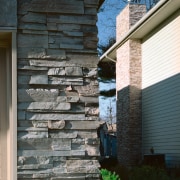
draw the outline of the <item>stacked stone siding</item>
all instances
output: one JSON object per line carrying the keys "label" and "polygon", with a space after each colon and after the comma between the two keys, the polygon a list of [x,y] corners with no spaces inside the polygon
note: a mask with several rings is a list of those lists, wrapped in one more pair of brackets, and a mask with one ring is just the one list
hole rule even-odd
{"label": "stacked stone siding", "polygon": [[[141,140],[142,136],[141,117],[141,41],[136,39],[130,39],[123,44],[117,51],[116,77],[116,81],[117,99],[117,127],[118,149],[118,160],[120,164],[127,166],[131,166],[136,165],[140,162],[141,158]],[[144,5],[139,5],[129,4],[122,12],[117,18],[117,40],[119,40],[128,32],[129,28],[137,22],[142,16],[145,12],[146,9]]]}
{"label": "stacked stone siding", "polygon": [[99,151],[99,140],[97,137],[97,129],[99,125],[98,113],[98,92],[97,69],[98,58],[97,55],[97,26],[96,28],[98,0],[45,0],[41,1],[37,0],[18,0],[18,29],[17,34],[18,76],[18,179],[45,179],[50,180],[63,179],[75,179],[79,180],[83,179],[99,179],[99,165],[98,161]]}

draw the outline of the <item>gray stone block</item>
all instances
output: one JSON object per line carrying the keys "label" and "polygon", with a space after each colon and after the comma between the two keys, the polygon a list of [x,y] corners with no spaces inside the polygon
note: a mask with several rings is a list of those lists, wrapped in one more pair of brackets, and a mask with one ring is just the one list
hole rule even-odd
{"label": "gray stone block", "polygon": [[35,47],[37,48],[32,47],[34,48],[30,47],[20,47],[19,49],[18,47],[17,53],[17,57],[20,58],[38,58],[36,59],[43,58],[46,54],[46,52],[44,48],[39,48]]}
{"label": "gray stone block", "polygon": [[41,13],[37,13],[29,12],[23,16],[19,19],[20,23],[22,20],[22,22],[35,23],[40,23],[45,24],[46,22],[46,15]]}
{"label": "gray stone block", "polygon": [[40,120],[38,121],[43,120],[43,121],[46,120],[70,120],[74,121],[78,120],[82,121],[80,120],[85,120],[85,114],[71,114],[55,113],[33,113],[27,112],[26,115],[26,119],[29,120]]}
{"label": "gray stone block", "polygon": [[84,129],[88,130],[87,129],[93,130],[91,129],[96,129],[98,128],[100,124],[99,121],[93,121],[95,122],[91,121],[68,121],[66,124],[65,129],[79,129],[83,130],[81,129],[86,130]]}
{"label": "gray stone block", "polygon": [[48,75],[59,75],[64,76],[65,74],[65,69],[63,68],[50,68],[48,72]]}
{"label": "gray stone block", "polygon": [[0,26],[3,27],[14,27],[16,30],[17,26],[17,1],[15,0],[1,0],[0,11]]}
{"label": "gray stone block", "polygon": [[36,156],[42,156],[42,154],[45,156],[68,156],[66,157],[71,156],[85,156],[85,151],[79,150],[64,151],[60,151],[44,150],[18,150],[18,156],[23,156],[27,157]]}
{"label": "gray stone block", "polygon": [[71,150],[71,140],[69,139],[53,139],[45,138],[41,138],[39,139],[19,139],[18,142],[18,149],[21,150],[47,150],[60,151],[64,150],[65,151],[67,150]]}
{"label": "gray stone block", "polygon": [[61,111],[65,110],[66,111],[71,109],[71,107],[70,103],[61,102],[63,103],[55,102],[32,102],[30,103],[19,103],[18,105],[18,109],[21,109],[29,111],[34,111],[38,110],[43,111]]}
{"label": "gray stone block", "polygon": [[18,89],[18,101],[21,102],[34,102],[32,101],[41,102],[51,102],[56,101],[57,96],[58,98],[59,90],[57,89],[49,89],[51,90],[47,89]]}
{"label": "gray stone block", "polygon": [[74,138],[78,138],[77,137],[78,132],[77,131],[69,130],[62,130],[60,131],[53,130],[49,131],[49,137],[52,138],[56,138],[69,139],[70,137],[70,139]]}
{"label": "gray stone block", "polygon": [[38,35],[32,34],[34,35],[28,34],[18,34],[17,40],[18,46],[19,47],[29,47],[33,48],[31,47],[35,48],[37,47],[40,48],[48,48],[48,36],[46,35]]}
{"label": "gray stone block", "polygon": [[59,120],[61,121],[48,121],[48,128],[51,129],[63,129],[65,126],[65,121],[63,120]]}
{"label": "gray stone block", "polygon": [[82,70],[82,68],[80,67],[65,67],[65,72],[67,76],[82,76],[83,75]]}
{"label": "gray stone block", "polygon": [[32,75],[30,80],[29,84],[48,84],[48,76],[46,75]]}

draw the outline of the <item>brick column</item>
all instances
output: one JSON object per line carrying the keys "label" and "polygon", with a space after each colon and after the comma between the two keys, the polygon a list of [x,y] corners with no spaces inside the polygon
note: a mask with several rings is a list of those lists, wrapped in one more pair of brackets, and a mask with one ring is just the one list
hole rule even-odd
{"label": "brick column", "polygon": [[[141,44],[140,40],[130,39],[123,44],[117,51],[116,77],[116,81],[117,83],[116,87],[117,91],[117,126],[118,132],[117,130],[118,146],[118,160],[120,164],[127,166],[132,166],[137,164],[141,159],[141,98]],[[117,40],[119,40],[128,32],[129,28],[137,22],[142,16],[146,11],[145,5],[129,4],[121,13],[117,18]]]}

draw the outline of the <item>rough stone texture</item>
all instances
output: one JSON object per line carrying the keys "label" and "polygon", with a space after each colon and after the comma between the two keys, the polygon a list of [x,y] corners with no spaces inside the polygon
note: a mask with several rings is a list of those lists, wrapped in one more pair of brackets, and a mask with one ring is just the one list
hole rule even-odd
{"label": "rough stone texture", "polygon": [[[117,97],[117,128],[118,148],[117,153],[118,151],[118,159],[119,163],[126,166],[130,166],[137,165],[141,160],[141,133],[142,129],[141,124],[141,44],[140,40],[133,39],[125,42],[117,51],[116,77],[117,85],[116,83]],[[135,22],[141,18],[145,11],[145,6],[141,5],[129,4],[122,12],[117,19],[117,40],[120,40],[123,36]]]}
{"label": "rough stone texture", "polygon": [[99,164],[98,160],[99,152],[99,140],[97,137],[97,128],[99,127],[98,108],[98,93],[97,70],[98,59],[97,52],[97,26],[96,28],[98,0],[91,1],[87,0],[17,0],[18,8],[17,55],[18,57],[18,179],[28,180],[29,179],[46,179],[51,180],[62,179],[75,179],[79,180],[92,179],[100,179],[99,174]]}
{"label": "rough stone texture", "polygon": [[0,8],[0,27],[10,27],[16,29],[17,27],[17,1],[15,0],[1,0],[0,3],[1,3]]}

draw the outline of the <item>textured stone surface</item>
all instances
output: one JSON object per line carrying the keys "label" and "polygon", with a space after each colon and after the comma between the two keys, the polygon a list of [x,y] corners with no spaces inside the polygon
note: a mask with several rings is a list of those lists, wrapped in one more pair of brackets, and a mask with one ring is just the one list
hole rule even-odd
{"label": "textured stone surface", "polygon": [[98,108],[98,94],[97,67],[99,59],[97,55],[97,44],[98,40],[96,23],[97,19],[97,9],[99,4],[99,0],[41,0],[17,0],[18,6],[17,54],[18,62],[18,158],[18,179],[23,180],[33,179],[37,180],[41,179],[54,180],[59,179],[63,180],[72,179],[82,180],[89,179],[99,179],[99,164],[97,160],[99,155],[99,140],[97,137],[97,128],[99,127]]}
{"label": "textured stone surface", "polygon": [[0,11],[0,27],[13,27],[15,30],[17,27],[17,1],[15,0],[8,0],[10,1],[5,0],[1,0]]}

